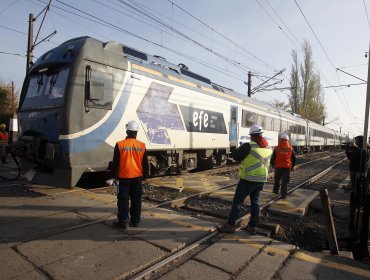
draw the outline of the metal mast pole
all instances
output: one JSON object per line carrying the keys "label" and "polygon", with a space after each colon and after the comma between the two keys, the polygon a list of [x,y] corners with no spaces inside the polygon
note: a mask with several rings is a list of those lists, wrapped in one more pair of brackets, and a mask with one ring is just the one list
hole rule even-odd
{"label": "metal mast pole", "polygon": [[27,57],[26,74],[27,74],[29,70],[32,66],[33,48],[33,26],[34,20],[35,22],[34,16],[31,12],[29,15],[29,23],[28,38]]}

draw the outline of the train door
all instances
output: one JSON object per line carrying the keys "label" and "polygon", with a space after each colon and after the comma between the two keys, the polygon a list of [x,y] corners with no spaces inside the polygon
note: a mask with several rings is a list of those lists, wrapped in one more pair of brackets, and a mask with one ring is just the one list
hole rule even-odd
{"label": "train door", "polygon": [[238,107],[234,106],[231,106],[230,111],[229,133],[229,137],[230,145],[231,149],[235,149],[237,145],[238,141]]}

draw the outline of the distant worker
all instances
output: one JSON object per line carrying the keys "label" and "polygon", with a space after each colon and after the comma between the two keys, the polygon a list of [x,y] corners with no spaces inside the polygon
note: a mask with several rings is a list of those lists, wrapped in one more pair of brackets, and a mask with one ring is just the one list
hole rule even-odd
{"label": "distant worker", "polygon": [[264,184],[267,180],[269,164],[272,151],[266,139],[262,137],[263,131],[261,125],[253,125],[250,129],[250,136],[251,142],[242,144],[234,153],[234,159],[241,163],[238,174],[239,180],[233,200],[228,222],[220,228],[220,231],[226,233],[234,233],[236,222],[240,215],[240,211],[244,201],[247,196],[250,195],[251,205],[251,217],[246,230],[252,235],[256,234],[256,230],[259,220],[259,196]]}
{"label": "distant worker", "polygon": [[293,169],[295,165],[296,161],[296,157],[294,151],[294,149],[290,146],[289,141],[289,136],[286,134],[281,134],[280,139],[278,146],[276,146],[273,152],[270,163],[275,170],[274,175],[274,182],[273,193],[278,194],[280,189],[280,180],[281,182],[281,198],[285,200],[287,193],[287,186],[290,180],[290,173]]}
{"label": "distant worker", "polygon": [[7,153],[9,136],[7,131],[6,130],[6,125],[4,124],[0,124],[0,152],[3,164],[7,163],[6,160],[6,155]]}
{"label": "distant worker", "polygon": [[[146,148],[144,143],[136,140],[137,134],[139,127],[138,123],[134,121],[129,121],[126,125],[126,131],[127,137],[123,140],[116,143],[114,152],[112,168],[113,176],[114,178],[119,180],[119,184],[117,196],[117,205],[118,209],[117,222],[112,223],[114,226],[119,228],[126,229],[130,219],[130,226],[136,227],[140,224],[141,213],[142,180],[148,176],[149,170],[148,160],[146,152]],[[129,207],[130,200],[132,205]]]}
{"label": "distant worker", "polygon": [[367,152],[366,152],[362,150],[363,141],[363,137],[364,136],[360,135],[354,138],[354,143],[347,143],[344,148],[345,148],[345,152],[347,157],[349,160],[350,177],[352,182],[352,186],[354,186],[355,182],[355,178],[362,173],[366,172],[367,156]]}

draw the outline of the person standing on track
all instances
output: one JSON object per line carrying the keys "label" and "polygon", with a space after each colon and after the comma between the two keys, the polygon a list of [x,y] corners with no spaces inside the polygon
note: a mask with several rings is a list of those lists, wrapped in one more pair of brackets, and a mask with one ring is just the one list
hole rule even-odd
{"label": "person standing on track", "polygon": [[289,136],[285,134],[280,135],[280,140],[278,146],[276,146],[273,152],[270,163],[275,170],[274,175],[274,182],[273,193],[278,194],[280,189],[280,180],[281,182],[281,198],[285,200],[287,193],[287,186],[290,180],[290,173],[293,169],[295,165],[296,161],[296,157],[294,151],[294,149],[290,146],[289,141]]}
{"label": "person standing on track", "polygon": [[347,157],[349,161],[349,166],[351,183],[353,192],[355,190],[358,183],[359,177],[361,174],[365,174],[367,170],[366,165],[368,158],[368,156],[367,152],[362,150],[362,146],[364,140],[362,135],[361,135],[354,137],[354,143],[347,143],[344,148],[345,148],[345,152]]}
{"label": "person standing on track", "polygon": [[[141,217],[141,207],[142,185],[143,179],[147,178],[149,171],[149,166],[146,151],[146,147],[144,143],[136,140],[137,134],[139,127],[138,123],[134,121],[129,121],[126,125],[126,130],[127,138],[116,143],[114,152],[112,168],[113,178],[120,180],[117,195],[117,206],[118,208],[117,221],[113,222],[113,226],[124,229],[126,229],[130,218],[130,226],[136,227],[139,225]],[[131,207],[128,206],[131,199]]]}
{"label": "person standing on track", "polygon": [[234,233],[236,222],[240,215],[241,208],[246,197],[250,194],[251,206],[251,217],[247,229],[249,233],[254,235],[259,221],[259,196],[265,182],[267,181],[268,169],[272,152],[266,139],[262,137],[263,130],[260,125],[253,125],[250,129],[250,136],[251,142],[242,144],[234,153],[234,159],[241,163],[238,174],[239,180],[234,196],[231,211],[227,223],[220,228],[220,231],[226,233]]}
{"label": "person standing on track", "polygon": [[6,155],[7,153],[9,136],[7,131],[6,130],[6,125],[4,124],[0,124],[0,152],[3,165],[7,163],[6,159]]}

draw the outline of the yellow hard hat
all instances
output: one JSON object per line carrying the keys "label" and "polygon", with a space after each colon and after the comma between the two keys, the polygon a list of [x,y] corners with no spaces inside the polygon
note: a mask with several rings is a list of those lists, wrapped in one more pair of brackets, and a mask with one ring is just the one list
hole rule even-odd
{"label": "yellow hard hat", "polygon": [[0,124],[0,128],[6,128],[6,125],[4,124]]}

